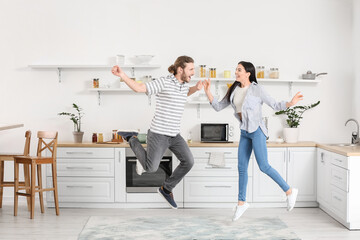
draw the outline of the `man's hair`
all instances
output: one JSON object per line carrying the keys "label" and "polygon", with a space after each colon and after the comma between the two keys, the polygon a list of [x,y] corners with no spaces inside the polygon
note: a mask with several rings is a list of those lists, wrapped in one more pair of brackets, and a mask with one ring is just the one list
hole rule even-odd
{"label": "man's hair", "polygon": [[178,67],[182,67],[180,68],[184,69],[186,65],[186,63],[194,63],[194,61],[191,57],[187,56],[181,56],[177,58],[174,64],[171,65],[168,69],[169,72],[175,75],[177,74],[177,71]]}

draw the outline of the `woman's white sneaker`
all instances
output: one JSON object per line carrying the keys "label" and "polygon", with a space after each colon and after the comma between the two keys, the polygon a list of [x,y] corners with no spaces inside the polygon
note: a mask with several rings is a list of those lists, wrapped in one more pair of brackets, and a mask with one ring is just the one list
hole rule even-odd
{"label": "woman's white sneaker", "polygon": [[294,208],[296,201],[298,193],[298,189],[294,188],[293,187],[292,192],[291,194],[287,196],[287,201],[288,207],[287,205],[287,210],[290,211]]}
{"label": "woman's white sneaker", "polygon": [[249,207],[250,206],[246,201],[244,204],[240,206],[238,204],[236,207],[234,215],[232,220],[234,221],[238,220]]}

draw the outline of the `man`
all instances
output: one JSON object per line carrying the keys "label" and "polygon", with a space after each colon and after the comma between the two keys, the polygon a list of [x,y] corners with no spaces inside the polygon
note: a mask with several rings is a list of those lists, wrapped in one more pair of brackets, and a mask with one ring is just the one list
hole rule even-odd
{"label": "man", "polygon": [[115,66],[111,69],[113,74],[120,77],[133,91],[145,93],[148,95],[155,94],[157,97],[155,114],[152,120],[150,128],[147,135],[147,150],[144,149],[136,136],[137,132],[118,132],[122,137],[127,140],[137,159],[136,171],[140,175],[144,172],[156,172],[158,168],[165,151],[169,148],[175,155],[179,159],[180,163],[169,178],[166,179],[163,184],[158,190],[159,194],[166,200],[173,209],[178,208],[172,193],[173,188],[177,185],[190,170],[194,164],[194,160],[191,152],[186,142],[180,134],[180,123],[187,97],[199,90],[202,90],[202,84],[199,80],[195,86],[189,87],[189,82],[194,74],[194,61],[191,57],[185,56],[181,56],[176,59],[175,63],[168,68],[171,75],[159,78],[153,81],[146,83],[139,83],[129,78],[122,70],[119,66]]}

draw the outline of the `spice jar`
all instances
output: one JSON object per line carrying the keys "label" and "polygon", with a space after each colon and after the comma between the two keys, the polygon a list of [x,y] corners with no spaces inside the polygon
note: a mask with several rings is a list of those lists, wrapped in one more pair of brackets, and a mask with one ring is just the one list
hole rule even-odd
{"label": "spice jar", "polygon": [[112,138],[113,140],[117,139],[117,130],[112,130]]}
{"label": "spice jar", "polygon": [[231,71],[229,70],[224,70],[224,78],[231,78]]}
{"label": "spice jar", "polygon": [[206,65],[199,65],[200,68],[199,69],[200,77],[206,77]]}
{"label": "spice jar", "polygon": [[216,78],[216,68],[209,68],[209,77],[212,78]]}
{"label": "spice jar", "polygon": [[99,78],[94,78],[93,81],[93,88],[99,88]]}
{"label": "spice jar", "polygon": [[264,78],[264,73],[265,67],[263,66],[257,66],[257,78]]}
{"label": "spice jar", "polygon": [[103,133],[99,133],[98,136],[98,142],[103,142]]}
{"label": "spice jar", "polygon": [[274,79],[278,79],[279,77],[279,72],[278,68],[270,68],[269,77],[270,78]]}
{"label": "spice jar", "polygon": [[93,133],[92,138],[92,143],[96,143],[97,141],[97,133]]}

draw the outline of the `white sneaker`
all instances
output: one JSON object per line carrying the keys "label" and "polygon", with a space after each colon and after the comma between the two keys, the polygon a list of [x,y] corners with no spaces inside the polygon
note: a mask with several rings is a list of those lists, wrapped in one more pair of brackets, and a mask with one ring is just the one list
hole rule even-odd
{"label": "white sneaker", "polygon": [[298,193],[298,189],[294,188],[293,187],[292,192],[291,194],[287,196],[287,201],[288,207],[287,205],[287,210],[290,211],[294,208],[296,201]]}
{"label": "white sneaker", "polygon": [[141,164],[139,160],[136,160],[136,171],[138,175],[142,175],[142,173],[146,172]]}
{"label": "white sneaker", "polygon": [[250,205],[246,202],[245,201],[244,205],[239,206],[238,204],[236,207],[236,209],[232,220],[234,221],[238,220],[249,207]]}

